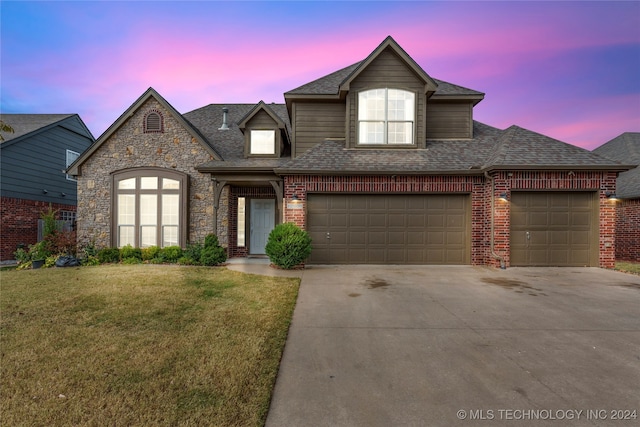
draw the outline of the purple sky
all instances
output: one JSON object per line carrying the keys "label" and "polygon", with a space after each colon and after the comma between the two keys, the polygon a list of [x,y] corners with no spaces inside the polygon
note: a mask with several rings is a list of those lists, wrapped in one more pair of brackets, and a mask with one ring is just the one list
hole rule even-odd
{"label": "purple sky", "polygon": [[79,113],[96,138],[151,85],[182,113],[213,103],[285,102],[282,93],[363,59],[390,34],[430,76],[486,93],[485,99],[475,107],[475,119],[502,129],[514,124],[591,150],[625,131],[640,131],[640,2],[489,2],[485,1],[335,2],[226,2],[210,1],[188,2],[15,2],[1,1],[1,23],[0,108],[3,113]]}

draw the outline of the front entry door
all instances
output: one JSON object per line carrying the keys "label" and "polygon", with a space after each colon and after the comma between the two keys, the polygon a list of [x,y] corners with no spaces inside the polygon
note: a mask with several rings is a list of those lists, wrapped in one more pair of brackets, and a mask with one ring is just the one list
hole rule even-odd
{"label": "front entry door", "polygon": [[270,233],[273,229],[275,224],[275,199],[251,199],[250,206],[250,246],[249,254],[265,254],[265,247]]}

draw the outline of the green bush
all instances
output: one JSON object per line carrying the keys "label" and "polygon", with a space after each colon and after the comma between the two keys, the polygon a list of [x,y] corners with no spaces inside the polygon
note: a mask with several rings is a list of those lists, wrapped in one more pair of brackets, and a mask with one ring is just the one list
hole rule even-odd
{"label": "green bush", "polygon": [[121,250],[120,251],[120,259],[123,260],[130,258],[134,258],[139,260],[142,261],[142,250],[139,248],[134,248],[129,244],[119,249]]}
{"label": "green bush", "polygon": [[134,256],[130,256],[122,259],[122,263],[127,265],[138,264],[142,263],[142,259]]}
{"label": "green bush", "polygon": [[211,266],[218,265],[222,263],[227,260],[227,255],[225,249],[219,245],[218,237],[214,234],[210,234],[205,237],[204,246],[201,253],[200,258],[200,262],[202,265]]}
{"label": "green bush", "polygon": [[177,263],[180,265],[197,265],[200,263],[198,262],[192,258],[187,256],[183,256],[177,260]]}
{"label": "green bush", "polygon": [[99,250],[96,255],[98,259],[101,264],[108,263],[115,263],[119,262],[120,258],[120,252],[118,248],[104,248]]}
{"label": "green bush", "polygon": [[82,265],[85,266],[96,266],[100,264],[100,263],[99,259],[95,256],[90,255],[85,258],[87,259],[82,260]]}
{"label": "green bush", "polygon": [[159,257],[161,249],[160,247],[156,246],[150,246],[141,249],[142,256],[142,260],[147,261],[149,261],[155,258]]}
{"label": "green bush", "polygon": [[20,264],[27,263],[31,261],[31,257],[28,251],[27,251],[23,248],[18,248],[14,253],[14,257],[17,262],[18,260],[18,264]]}
{"label": "green bush", "polygon": [[201,243],[197,243],[193,244],[188,244],[186,249],[184,252],[184,257],[191,259],[195,264],[199,264],[201,260],[201,255],[204,248]]}
{"label": "green bush", "polygon": [[161,249],[160,253],[160,257],[164,262],[171,263],[175,263],[183,254],[183,249],[179,246],[168,246]]}
{"label": "green bush", "polygon": [[276,226],[269,235],[265,251],[272,263],[284,269],[289,269],[302,263],[311,254],[311,239],[306,231],[301,229],[292,223],[284,223]]}

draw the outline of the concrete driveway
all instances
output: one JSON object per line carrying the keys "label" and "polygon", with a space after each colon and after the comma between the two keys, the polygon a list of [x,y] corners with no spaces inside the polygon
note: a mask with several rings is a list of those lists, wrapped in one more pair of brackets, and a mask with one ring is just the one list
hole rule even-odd
{"label": "concrete driveway", "polygon": [[466,266],[312,266],[305,270],[266,425],[275,426],[511,426],[611,426],[640,425],[640,277],[596,268],[511,268],[507,270]]}

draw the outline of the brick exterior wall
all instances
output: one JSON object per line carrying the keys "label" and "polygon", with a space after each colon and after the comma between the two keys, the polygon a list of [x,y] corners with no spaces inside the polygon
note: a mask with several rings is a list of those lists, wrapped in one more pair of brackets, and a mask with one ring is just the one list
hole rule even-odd
{"label": "brick exterior wall", "polygon": [[620,260],[629,261],[640,261],[640,199],[626,199],[619,202],[617,206],[616,225],[616,258]]}
{"label": "brick exterior wall", "polygon": [[39,201],[2,197],[1,199],[0,214],[2,221],[0,221],[0,261],[14,260],[14,251],[20,246],[26,247],[37,242],[38,232],[38,222],[43,212],[47,212],[50,206],[53,209],[58,211],[58,219],[61,211],[76,211],[76,205],[59,204]]}
{"label": "brick exterior wall", "polygon": [[[284,177],[284,193],[285,201],[284,222],[293,222],[304,229],[306,222],[306,201],[308,193],[442,193],[467,193],[471,195],[471,265],[479,265],[500,266],[500,261],[491,254],[491,181],[482,176],[351,176],[344,177],[332,176],[293,175]],[[615,264],[615,204],[605,197],[607,192],[615,192],[616,173],[601,172],[531,171],[501,171],[493,174],[494,184],[494,253],[503,258],[506,266],[510,267],[510,202],[497,199],[503,192],[509,196],[512,190],[534,191],[538,190],[589,191],[598,192],[599,207],[598,220],[600,229],[599,242],[599,266],[605,268],[613,268]],[[295,193],[301,201],[304,208],[299,210],[286,209],[286,200],[290,200]]]}
{"label": "brick exterior wall", "polygon": [[[92,242],[98,248],[111,246],[111,205],[112,201],[111,172],[130,168],[143,167],[156,167],[180,171],[189,175],[188,242],[202,242],[207,234],[214,232],[213,187],[209,174],[202,174],[195,169],[196,166],[211,160],[211,156],[200,143],[187,132],[178,121],[152,97],[146,102],[106,141],[97,150],[81,167],[81,175],[78,179],[78,243],[81,248]],[[164,119],[164,133],[143,133],[143,118],[152,110],[160,112]],[[221,211],[225,211],[225,202],[221,200]]]}

